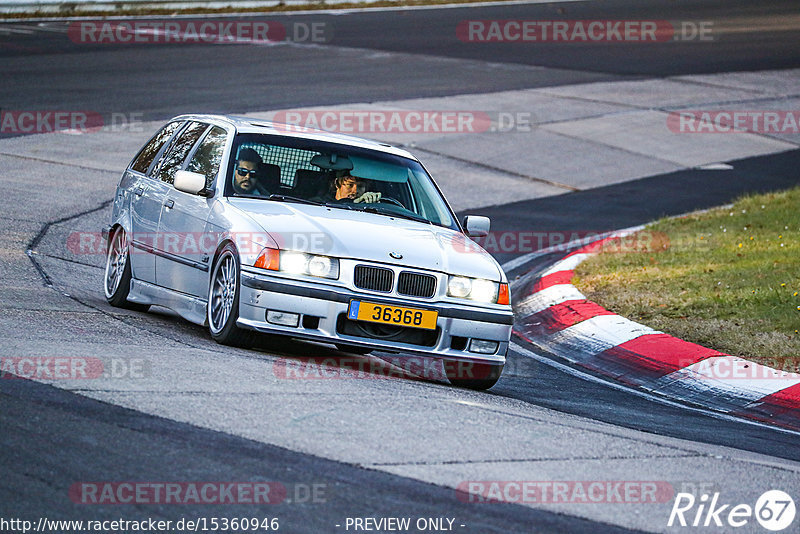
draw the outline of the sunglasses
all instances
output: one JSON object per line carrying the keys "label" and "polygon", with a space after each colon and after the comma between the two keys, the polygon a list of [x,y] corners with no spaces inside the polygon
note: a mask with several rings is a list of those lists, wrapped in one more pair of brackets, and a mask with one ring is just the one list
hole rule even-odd
{"label": "sunglasses", "polygon": [[257,172],[257,170],[252,170],[241,167],[237,167],[236,172],[242,177],[250,175],[252,177],[254,177]]}

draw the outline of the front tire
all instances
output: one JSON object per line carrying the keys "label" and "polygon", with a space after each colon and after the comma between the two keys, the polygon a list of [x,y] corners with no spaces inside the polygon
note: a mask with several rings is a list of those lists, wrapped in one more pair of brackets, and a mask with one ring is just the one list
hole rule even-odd
{"label": "front tire", "polygon": [[106,264],[104,276],[104,292],[107,301],[111,306],[145,312],[149,309],[149,305],[128,302],[127,298],[129,294],[132,275],[130,260],[129,246],[126,233],[122,227],[117,227],[108,243]]}
{"label": "front tire", "polygon": [[238,254],[232,244],[227,244],[222,250],[212,268],[207,305],[207,319],[210,333],[213,339],[220,344],[241,347],[250,347],[255,340],[256,335],[255,331],[241,329],[236,324],[239,315],[240,285],[240,268]]}
{"label": "front tire", "polygon": [[373,350],[372,348],[336,343],[335,345],[339,351],[351,353],[359,355],[366,355],[372,352]]}
{"label": "front tire", "polygon": [[491,388],[496,384],[500,377],[504,368],[504,364],[497,365],[474,363],[468,363],[454,361],[450,362],[445,362],[445,369],[448,379],[453,386],[482,391]]}

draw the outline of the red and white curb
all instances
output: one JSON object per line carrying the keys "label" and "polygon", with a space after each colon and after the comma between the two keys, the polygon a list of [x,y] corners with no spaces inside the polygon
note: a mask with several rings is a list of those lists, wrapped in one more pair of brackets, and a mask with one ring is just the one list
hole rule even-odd
{"label": "red and white curb", "polygon": [[795,430],[800,430],[800,374],[781,371],[681,340],[615,314],[590,301],[570,283],[576,266],[598,251],[612,236],[583,247],[571,253],[529,282],[527,291],[514,303],[515,317],[514,334],[531,344],[580,366],[626,384],[665,397],[685,401],[735,416],[744,417]]}

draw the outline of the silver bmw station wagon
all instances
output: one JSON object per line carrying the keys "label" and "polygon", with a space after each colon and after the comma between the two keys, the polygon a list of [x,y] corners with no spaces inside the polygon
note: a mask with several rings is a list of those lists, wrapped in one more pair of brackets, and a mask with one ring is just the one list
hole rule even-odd
{"label": "silver bmw station wagon", "polygon": [[191,322],[207,326],[217,343],[248,347],[260,333],[333,343],[344,352],[365,354],[373,350],[443,360],[452,384],[486,390],[497,382],[505,362],[513,322],[507,278],[497,262],[470,238],[488,234],[489,219],[468,215],[461,225],[422,163],[406,151],[378,142],[238,117],[187,114],[172,119],[145,144],[122,175],[114,200],[111,225],[104,229],[108,245],[104,282],[104,293],[110,305],[146,311],[150,305],[166,306]]}

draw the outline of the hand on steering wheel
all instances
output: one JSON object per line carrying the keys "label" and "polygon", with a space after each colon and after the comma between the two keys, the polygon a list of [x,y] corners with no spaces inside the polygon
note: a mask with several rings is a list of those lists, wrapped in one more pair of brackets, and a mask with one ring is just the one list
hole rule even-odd
{"label": "hand on steering wheel", "polygon": [[381,201],[381,192],[366,192],[359,197],[353,200],[354,203],[362,203],[360,202],[369,203],[373,203]]}

